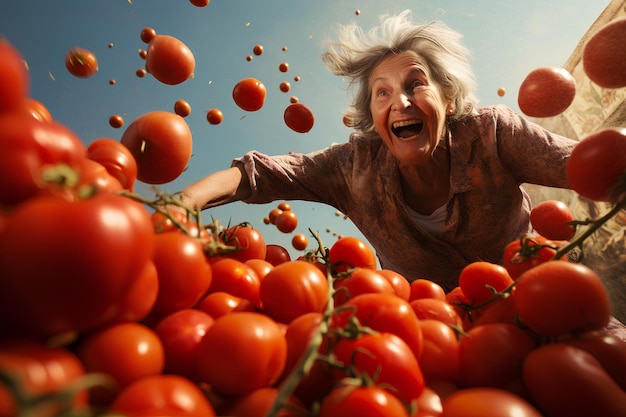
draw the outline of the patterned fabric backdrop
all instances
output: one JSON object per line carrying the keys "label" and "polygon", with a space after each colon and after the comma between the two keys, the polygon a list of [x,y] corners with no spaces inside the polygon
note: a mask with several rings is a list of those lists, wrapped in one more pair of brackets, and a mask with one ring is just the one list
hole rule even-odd
{"label": "patterned fabric backdrop", "polygon": [[[606,24],[616,19],[626,17],[626,0],[613,0],[584,35],[568,60],[563,66],[573,75],[577,84],[577,94],[570,107],[562,114],[553,118],[535,119],[535,121],[552,131],[580,141],[590,134],[606,128],[615,127],[626,127],[626,88],[614,89],[601,88],[592,82],[584,73],[582,62],[582,53],[587,40]],[[626,229],[626,212],[622,211],[592,237],[588,239],[583,247],[585,255],[583,262],[596,271],[602,278],[610,294],[615,316],[622,322],[626,322],[626,240],[624,236]],[[535,204],[541,201],[551,199],[563,201],[568,204],[576,219],[583,220],[596,218],[607,212],[611,207],[607,204],[587,200],[570,191],[547,188],[527,184],[525,187],[531,196]]]}

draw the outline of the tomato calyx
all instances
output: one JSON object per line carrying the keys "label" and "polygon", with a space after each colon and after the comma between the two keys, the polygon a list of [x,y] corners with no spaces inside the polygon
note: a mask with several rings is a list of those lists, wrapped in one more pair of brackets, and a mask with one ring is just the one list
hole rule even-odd
{"label": "tomato calyx", "polygon": [[523,263],[526,259],[538,257],[538,253],[544,248],[550,248],[548,249],[558,250],[558,247],[554,245],[549,242],[543,243],[537,239],[531,236],[526,236],[520,237],[520,248],[509,261],[515,264]]}

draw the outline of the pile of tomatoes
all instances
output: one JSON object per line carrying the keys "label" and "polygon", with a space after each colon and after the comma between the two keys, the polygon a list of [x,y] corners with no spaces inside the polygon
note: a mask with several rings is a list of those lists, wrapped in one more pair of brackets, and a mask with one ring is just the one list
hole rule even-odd
{"label": "pile of tomatoes", "polygon": [[[135,120],[120,141],[100,138],[86,148],[71,130],[52,119],[44,106],[29,97],[29,78],[20,55],[7,41],[0,41],[0,148],[0,208],[0,417],[27,411],[42,417],[71,412],[83,415],[174,416],[281,416],[546,417],[586,415],[626,416],[626,340],[608,330],[612,323],[609,297],[595,272],[567,258],[567,240],[574,238],[571,213],[556,201],[536,207],[530,219],[540,235],[509,243],[501,264],[474,261],[460,273],[458,287],[447,293],[435,282],[424,279],[410,280],[391,270],[377,269],[375,254],[366,243],[353,237],[341,237],[328,248],[315,236],[318,248],[293,261],[284,248],[267,243],[259,231],[245,223],[232,226],[202,222],[198,213],[163,195],[149,202],[132,193],[135,180],[159,184],[177,177],[188,162],[192,142],[181,116],[166,112]],[[589,198],[615,202],[623,194],[615,189],[626,169],[623,158],[608,164],[617,149],[624,149],[625,131],[610,130],[586,139],[572,156],[568,174],[577,192]],[[177,163],[163,171],[153,148],[150,117],[165,120],[177,134]],[[298,220],[285,202],[267,220],[289,234]],[[154,75],[182,83],[194,66],[176,74],[159,74],[154,63],[149,66]],[[617,169],[600,177],[598,167],[607,165]],[[309,244],[299,236],[301,249]]]}

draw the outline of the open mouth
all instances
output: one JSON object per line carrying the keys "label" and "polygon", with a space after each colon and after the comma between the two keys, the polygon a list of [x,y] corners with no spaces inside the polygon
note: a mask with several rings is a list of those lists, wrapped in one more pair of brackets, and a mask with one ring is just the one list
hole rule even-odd
{"label": "open mouth", "polygon": [[413,121],[400,121],[398,122],[394,122],[391,129],[393,133],[397,136],[401,138],[408,138],[420,134],[423,128],[423,122]]}

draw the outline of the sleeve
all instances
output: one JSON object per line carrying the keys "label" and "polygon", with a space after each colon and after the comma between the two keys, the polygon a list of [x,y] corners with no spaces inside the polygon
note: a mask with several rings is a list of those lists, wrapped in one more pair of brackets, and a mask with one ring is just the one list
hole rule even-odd
{"label": "sleeve", "polygon": [[497,144],[499,157],[502,163],[520,183],[527,183],[560,188],[570,188],[567,181],[566,170],[567,161],[577,141],[550,132],[539,125],[525,119],[507,107],[496,105],[495,110]]}
{"label": "sleeve", "polygon": [[251,195],[242,201],[249,203],[266,203],[281,199],[286,200],[301,200],[325,203],[338,208],[340,197],[348,187],[344,173],[350,152],[350,143],[329,146],[326,149],[306,154],[294,153],[283,155],[269,156],[257,151],[251,151],[233,161],[232,166],[242,163],[250,183]]}

